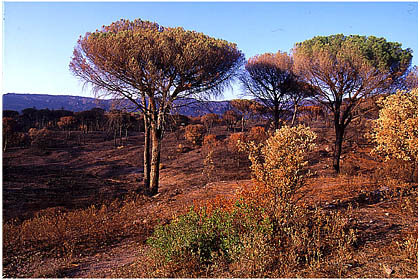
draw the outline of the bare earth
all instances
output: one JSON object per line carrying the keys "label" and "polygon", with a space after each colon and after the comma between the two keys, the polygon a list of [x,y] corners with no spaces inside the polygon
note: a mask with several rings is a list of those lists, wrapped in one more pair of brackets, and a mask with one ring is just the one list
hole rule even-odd
{"label": "bare earth", "polygon": [[[15,148],[3,153],[3,222],[30,218],[37,212],[53,207],[66,210],[85,208],[93,204],[100,205],[118,198],[122,199],[129,194],[142,192],[143,151],[142,134],[130,136],[123,147],[115,148],[112,141],[105,141],[100,133],[89,134],[86,144],[78,145],[71,142],[41,152],[30,149]],[[417,267],[409,267],[393,257],[392,252],[383,254],[391,248],[393,243],[407,233],[417,233],[417,214],[401,217],[400,207],[401,197],[387,195],[389,190],[377,185],[373,175],[380,166],[369,155],[369,146],[345,146],[343,166],[349,175],[334,176],[330,166],[330,153],[324,149],[331,144],[328,140],[318,142],[318,150],[311,155],[309,160],[310,168],[317,172],[308,181],[302,192],[308,202],[319,203],[327,208],[342,209],[350,204],[355,205],[352,218],[357,220],[361,238],[360,248],[353,263],[349,267],[351,277],[417,277]],[[159,194],[153,197],[144,197],[144,203],[138,210],[137,220],[126,222],[151,227],[159,223],[167,223],[175,216],[185,212],[192,205],[201,203],[216,196],[233,197],[237,188],[251,183],[247,158],[237,159],[227,153],[218,154],[214,179],[208,179],[202,172],[206,151],[199,147],[193,147],[184,140],[177,140],[171,132],[163,143],[161,176]],[[37,259],[21,267],[19,272],[3,275],[7,277],[36,277],[42,271],[47,269],[54,270],[53,277],[101,278],[118,277],[121,270],[128,269],[140,261],[147,250],[145,243],[148,234],[141,236],[128,236],[116,244],[94,249],[94,253],[80,257],[74,256],[63,264],[63,260],[48,258]],[[192,149],[183,153],[178,150],[179,143]],[[221,126],[215,133],[224,137],[228,134]]]}

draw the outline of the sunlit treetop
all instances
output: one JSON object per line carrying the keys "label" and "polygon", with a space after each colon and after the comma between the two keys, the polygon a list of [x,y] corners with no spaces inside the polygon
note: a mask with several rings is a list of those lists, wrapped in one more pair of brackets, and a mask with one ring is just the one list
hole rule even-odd
{"label": "sunlit treetop", "polygon": [[281,79],[286,79],[292,74],[293,60],[287,53],[278,51],[280,52],[274,53],[266,53],[254,56],[249,59],[245,67],[251,76],[261,76],[257,79],[261,81],[265,79],[272,84],[276,84],[276,79],[280,78],[279,83]]}
{"label": "sunlit treetop", "polygon": [[[300,75],[317,90],[319,94],[331,104],[336,102],[340,102],[343,97],[351,99],[355,101],[362,97],[373,94],[391,90],[405,74],[409,68],[412,58],[411,49],[403,49],[400,43],[394,42],[388,42],[383,38],[379,38],[372,36],[367,37],[358,35],[345,36],[341,34],[328,36],[318,36],[295,45],[293,52],[293,56],[295,63],[295,72]],[[333,99],[329,98],[333,95]]]}
{"label": "sunlit treetop", "polygon": [[118,98],[127,99],[139,110],[143,112],[145,125],[144,184],[149,194],[157,194],[158,188],[161,141],[164,134],[165,119],[174,107],[175,100],[182,98],[201,98],[221,94],[224,87],[228,85],[239,69],[243,65],[244,59],[242,52],[238,50],[235,44],[222,40],[213,38],[202,33],[184,30],[181,26],[173,28],[160,26],[154,23],[138,19],[133,21],[121,20],[79,38],[70,63],[70,70],[86,84],[92,85],[96,93],[102,93]]}
{"label": "sunlit treetop", "polygon": [[338,34],[329,36],[318,36],[295,45],[295,52],[303,55],[308,58],[318,57],[321,53],[326,59],[328,58],[332,63],[337,60],[344,61],[356,61],[358,63],[373,67],[382,72],[388,72],[401,75],[410,65],[412,57],[412,49],[402,49],[402,45],[397,42],[389,42],[384,38],[378,38],[374,36],[348,35]]}
{"label": "sunlit treetop", "polygon": [[248,61],[248,65],[261,64],[269,64],[283,69],[290,68],[292,65],[292,61],[289,55],[285,52],[278,51],[277,53],[266,53],[258,55],[251,57]]}
{"label": "sunlit treetop", "polygon": [[94,32],[79,38],[70,66],[75,75],[95,85],[100,84],[105,85],[99,81],[106,81],[108,91],[119,90],[138,90],[144,92],[156,92],[157,94],[165,92],[178,93],[185,91],[194,91],[199,92],[217,89],[227,81],[243,63],[243,53],[238,50],[236,45],[220,39],[216,39],[199,32],[185,30],[180,27],[162,27],[155,23],[138,19],[133,21],[121,20]]}

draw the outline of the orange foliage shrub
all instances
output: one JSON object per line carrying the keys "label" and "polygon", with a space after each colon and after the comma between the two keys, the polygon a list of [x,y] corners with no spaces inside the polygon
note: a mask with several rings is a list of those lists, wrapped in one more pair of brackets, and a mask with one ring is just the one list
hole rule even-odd
{"label": "orange foliage shrub", "polygon": [[210,215],[216,211],[222,211],[228,213],[232,212],[234,209],[236,201],[237,203],[237,198],[233,197],[226,197],[226,195],[217,194],[216,196],[203,201],[194,201],[193,206],[194,211],[198,212],[200,209],[204,209],[207,215]]}
{"label": "orange foliage shrub", "polygon": [[205,160],[204,158],[203,166],[203,170],[202,174],[204,175],[208,182],[214,181],[217,179],[218,175],[216,171],[216,167],[214,162],[215,158],[215,150],[219,145],[220,147],[220,141],[217,140],[216,135],[212,134],[205,136],[203,142],[203,148],[202,150],[207,153]]}
{"label": "orange foliage shrub", "polygon": [[75,117],[73,116],[65,116],[60,118],[59,122],[57,122],[58,127],[63,130],[68,130],[72,129],[75,125],[77,121]]}
{"label": "orange foliage shrub", "polygon": [[185,129],[185,139],[195,145],[196,145],[200,144],[203,138],[205,131],[205,129],[203,125],[199,124],[194,124],[196,125],[188,125]]}
{"label": "orange foliage shrub", "polygon": [[212,134],[208,134],[210,135],[205,135],[203,141],[203,148],[207,150],[213,150],[220,145],[220,141],[217,140],[216,135]]}
{"label": "orange foliage shrub", "polygon": [[210,131],[213,126],[219,121],[219,117],[218,115],[213,113],[208,113],[210,114],[203,115],[200,120],[204,125],[206,127],[207,131]]}
{"label": "orange foliage shrub", "polygon": [[216,139],[216,135],[212,134],[211,134],[204,136],[203,142],[203,146],[213,146],[218,145],[218,142],[220,142]]}
{"label": "orange foliage shrub", "polygon": [[32,128],[30,129],[29,129],[28,133],[30,140],[31,145],[40,149],[43,149],[51,145],[53,141],[53,139],[52,139],[54,135],[52,131],[46,128],[40,129]]}
{"label": "orange foliage shrub", "polygon": [[268,139],[268,135],[266,131],[265,131],[264,127],[256,126],[257,127],[252,127],[249,131],[247,135],[247,141],[253,141],[256,143],[261,143]]}
{"label": "orange foliage shrub", "polygon": [[234,133],[229,136],[226,141],[227,141],[227,146],[229,150],[230,151],[236,153],[239,151],[238,146],[237,146],[239,141],[244,142],[246,139],[246,137],[244,133],[240,132],[238,133]]}

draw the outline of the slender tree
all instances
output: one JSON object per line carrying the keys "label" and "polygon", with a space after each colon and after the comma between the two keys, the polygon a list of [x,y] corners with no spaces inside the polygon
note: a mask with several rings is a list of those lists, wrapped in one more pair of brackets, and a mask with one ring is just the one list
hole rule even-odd
{"label": "slender tree", "polygon": [[[250,58],[245,66],[246,71],[241,75],[240,79],[247,94],[254,97],[259,101],[265,104],[269,111],[274,121],[275,128],[278,129],[280,125],[280,118],[285,111],[291,108],[291,101],[300,102],[302,98],[300,97],[303,90],[300,86],[299,77],[294,74],[293,69],[293,60],[291,56],[286,53],[280,51],[276,53],[267,53]],[[298,107],[294,106],[295,110]]]}
{"label": "slender tree", "polygon": [[17,131],[17,123],[15,119],[10,117],[3,117],[3,124],[2,128],[3,140],[3,152],[5,152],[15,136]]}
{"label": "slender tree", "polygon": [[256,113],[257,115],[257,109],[260,104],[257,102],[253,100],[243,99],[234,99],[230,101],[230,104],[234,110],[235,110],[240,114],[241,120],[241,131],[244,132],[246,124]]}
{"label": "slender tree", "polygon": [[293,53],[296,69],[306,82],[310,84],[318,102],[326,107],[333,114],[336,138],[335,140],[333,164],[334,169],[338,174],[345,130],[354,117],[355,109],[366,97],[389,90],[402,75],[404,75],[410,65],[412,57],[410,49],[402,49],[401,44],[394,42],[387,42],[384,38],[370,37],[355,35],[346,36],[339,34],[325,37],[321,36],[296,44]]}
{"label": "slender tree", "polygon": [[239,114],[236,111],[232,110],[229,110],[225,111],[222,117],[222,118],[225,122],[227,127],[228,132],[230,130],[234,132],[235,132],[235,126],[237,122],[240,118]]}
{"label": "slender tree", "polygon": [[207,132],[210,133],[212,128],[213,128],[215,124],[219,121],[220,118],[219,115],[218,115],[214,113],[208,113],[208,114],[201,116],[201,121],[205,127]]}
{"label": "slender tree", "polygon": [[145,130],[144,161],[144,184],[150,194],[155,194],[158,190],[161,139],[163,138],[165,121],[176,99],[196,97],[204,95],[212,95],[220,93],[243,63],[243,55],[234,44],[193,31],[187,31],[182,28],[167,28],[154,23],[138,19],[133,21],[121,20],[79,38],[70,63],[70,68],[74,75],[92,86],[96,93],[104,93],[119,98],[128,99],[144,114]]}

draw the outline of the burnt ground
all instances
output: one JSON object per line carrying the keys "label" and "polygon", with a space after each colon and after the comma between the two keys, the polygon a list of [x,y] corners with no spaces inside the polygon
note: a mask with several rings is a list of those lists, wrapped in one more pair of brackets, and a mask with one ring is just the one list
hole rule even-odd
{"label": "burnt ground", "polygon": [[[83,145],[77,145],[70,142],[57,148],[47,148],[41,151],[29,148],[25,149],[16,148],[3,154],[3,216],[5,220],[12,218],[28,218],[35,212],[50,207],[59,207],[70,209],[86,207],[92,204],[99,204],[107,200],[122,196],[128,192],[136,190],[141,185],[135,180],[141,176],[141,169],[135,159],[140,158],[138,144],[140,136],[130,138],[125,149],[115,149],[112,141],[101,141],[99,135],[91,135],[90,143]],[[126,178],[123,183],[122,178]]]}
{"label": "burnt ground", "polygon": [[[82,145],[77,140],[77,134],[67,141],[62,134],[56,146],[41,150],[30,148],[12,148],[3,154],[3,222],[28,219],[38,212],[53,207],[67,211],[79,208],[85,208],[93,204],[99,205],[137,193],[142,193],[143,159],[142,134],[132,135],[126,140],[123,146],[115,147],[113,140],[107,140],[102,133],[90,133]],[[395,256],[394,240],[401,240],[408,233],[417,235],[417,207],[414,214],[403,216],[406,210],[401,208],[403,196],[390,186],[379,186],[384,164],[369,156],[370,145],[358,145],[349,140],[344,148],[342,167],[344,172],[338,176],[331,171],[331,132],[320,127],[315,129],[321,137],[318,141],[318,149],[309,156],[309,168],[315,172],[301,191],[307,201],[318,204],[330,209],[343,209],[353,204],[352,218],[358,221],[360,240],[359,248],[347,275],[351,277],[417,277],[417,267],[411,267]],[[215,157],[215,170],[211,177],[203,175],[203,162],[207,154],[205,149],[193,146],[173,133],[168,133],[162,144],[162,161],[159,194],[151,198],[145,198],[145,202],[139,212],[138,220],[154,225],[159,221],[168,221],[194,204],[218,196],[234,196],[238,186],[251,183],[246,156],[233,155],[226,149],[221,149]],[[74,259],[62,267],[58,259],[42,259],[26,265],[19,273],[9,273],[15,277],[36,277],[45,266],[56,267],[51,277],[120,277],[120,271],[139,261],[147,249],[144,245],[145,235],[141,238],[129,236],[122,241],[104,248],[96,248],[92,254]],[[223,126],[214,131],[222,139],[228,135]],[[413,183],[415,190],[418,185]]]}
{"label": "burnt ground", "polygon": [[[87,136],[85,144],[77,144],[77,134],[67,141],[63,139],[64,133],[57,141],[61,144],[40,150],[33,148],[12,148],[3,154],[3,217],[6,221],[13,218],[29,218],[37,211],[52,207],[68,209],[82,208],[95,204],[99,205],[117,198],[121,198],[132,192],[143,193],[143,133],[129,136],[124,142],[122,146],[114,147],[114,140],[106,140],[106,136],[101,133],[92,133]],[[202,174],[205,151],[193,146],[183,139],[177,140],[174,134],[170,134],[163,141],[162,146],[160,188],[162,194],[175,190],[189,191],[195,188],[204,186],[207,181]],[[235,158],[223,158],[219,164],[225,167],[217,173],[218,181],[249,178],[247,167],[243,165],[238,169]],[[184,148],[182,152],[179,148],[180,143]]]}

